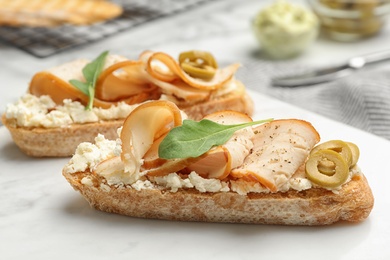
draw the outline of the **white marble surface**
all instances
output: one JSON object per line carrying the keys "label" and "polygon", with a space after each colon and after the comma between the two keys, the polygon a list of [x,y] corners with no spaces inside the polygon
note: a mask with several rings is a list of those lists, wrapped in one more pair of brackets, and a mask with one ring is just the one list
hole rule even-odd
{"label": "white marble surface", "polygon": [[[296,117],[310,120],[321,133],[323,140],[337,138],[356,142],[362,149],[360,164],[368,178],[376,199],[375,208],[367,221],[356,225],[339,224],[328,227],[289,227],[222,224],[188,223],[136,219],[99,212],[90,208],[81,196],[73,190],[61,175],[61,169],[68,159],[33,159],[22,154],[12,142],[4,126],[0,128],[0,259],[109,259],[211,259],[252,259],[256,258],[273,259],[306,259],[310,257],[317,259],[390,259],[390,250],[387,244],[390,239],[390,192],[387,186],[390,180],[386,165],[390,148],[390,142],[372,135],[252,92],[258,106],[255,117]],[[93,58],[104,49],[133,58],[146,49],[165,51],[174,55],[187,49],[205,49],[211,51],[220,62],[241,61],[258,54],[259,48],[250,30],[249,20],[267,1],[230,1],[215,1],[209,5],[176,16],[154,21],[126,32],[87,46],[44,59],[39,59],[0,43],[0,78],[2,83],[0,99],[0,113],[4,111],[6,103],[14,101],[25,92],[31,76],[36,72],[67,61],[82,57]],[[351,43],[337,43],[321,38],[305,53],[293,61],[300,64],[325,65],[341,61],[353,55],[385,49],[390,41],[390,28],[386,27],[381,35],[361,42]]]}
{"label": "white marble surface", "polygon": [[347,224],[343,223],[324,227],[296,227],[234,224],[194,223],[140,219],[105,213],[92,209],[79,193],[73,190],[60,173],[68,159],[38,159],[30,158],[21,153],[13,143],[8,132],[4,127],[0,128],[0,241],[1,259],[33,260],[52,259],[132,259],[217,259],[221,260],[238,259],[310,259],[335,259],[368,260],[389,259],[390,223],[390,191],[387,186],[390,181],[390,176],[385,165],[390,147],[390,143],[380,138],[319,116],[256,93],[251,92],[254,99],[262,107],[256,109],[255,118],[284,117],[302,118],[312,122],[321,134],[323,140],[336,139],[349,140],[358,144],[361,150],[360,166],[365,172],[375,197],[375,207],[367,220],[359,224]]}

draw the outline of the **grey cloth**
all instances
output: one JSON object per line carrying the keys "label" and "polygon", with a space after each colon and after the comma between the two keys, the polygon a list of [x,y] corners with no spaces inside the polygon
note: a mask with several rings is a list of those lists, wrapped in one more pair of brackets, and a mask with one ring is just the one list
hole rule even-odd
{"label": "grey cloth", "polygon": [[349,76],[335,81],[309,86],[304,86],[291,88],[272,86],[270,82],[271,78],[275,76],[298,74],[310,70],[309,68],[286,62],[271,62],[256,60],[245,61],[236,76],[236,77],[244,83],[246,87],[252,89],[286,102],[327,117],[347,124],[390,140],[390,69],[378,68],[367,70],[362,70],[354,73]]}

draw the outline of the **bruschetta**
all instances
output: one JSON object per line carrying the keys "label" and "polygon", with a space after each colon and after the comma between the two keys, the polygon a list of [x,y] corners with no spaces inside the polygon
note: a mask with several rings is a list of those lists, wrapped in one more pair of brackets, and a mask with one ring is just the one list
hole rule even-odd
{"label": "bruschetta", "polygon": [[92,207],[102,211],[134,217],[186,221],[296,225],[328,225],[339,221],[360,222],[368,217],[373,207],[374,198],[366,178],[358,166],[359,150],[355,144],[339,140],[331,140],[320,143],[320,135],[310,122],[298,119],[284,119],[256,121],[244,113],[226,110],[213,113],[198,121],[187,119],[185,115],[173,102],[159,100],[142,104],[132,111],[118,130],[118,140],[108,140],[102,135],[97,136],[94,143],[83,143],[78,146],[74,155],[63,169],[63,174],[72,187],[83,195]]}
{"label": "bruschetta", "polygon": [[76,60],[35,74],[30,83],[27,93],[14,104],[8,104],[5,112],[2,117],[2,122],[10,131],[14,141],[22,151],[31,156],[39,157],[54,156],[59,157],[72,155],[78,144],[84,141],[92,142],[98,133],[104,134],[107,139],[116,138],[116,129],[122,125],[125,117],[140,103],[151,100],[168,100],[174,103],[192,119],[200,119],[207,114],[229,108],[238,111],[251,115],[253,111],[253,103],[243,84],[233,77],[240,64],[232,64],[224,68],[219,68],[214,58],[210,53],[202,51],[182,52],[177,60],[166,53],[146,51],[141,54],[137,60],[130,60],[120,55],[109,55],[106,51],[93,61],[82,59]]}

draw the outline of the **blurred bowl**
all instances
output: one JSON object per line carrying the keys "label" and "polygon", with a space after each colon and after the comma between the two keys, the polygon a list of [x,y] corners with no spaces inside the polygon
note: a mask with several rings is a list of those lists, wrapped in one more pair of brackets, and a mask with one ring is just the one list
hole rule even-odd
{"label": "blurred bowl", "polygon": [[390,13],[390,0],[307,0],[312,9],[319,19],[321,24],[322,30],[326,35],[333,39],[340,41],[352,41],[376,35],[382,29],[386,22],[388,14]]}
{"label": "blurred bowl", "polygon": [[317,37],[319,29],[319,21],[315,14],[310,10],[302,6],[292,4],[286,1],[276,1],[271,5],[266,7],[259,11],[252,21],[252,29],[260,45],[261,50],[265,52],[270,57],[274,59],[281,59],[290,58],[298,55],[308,48],[313,43]]}

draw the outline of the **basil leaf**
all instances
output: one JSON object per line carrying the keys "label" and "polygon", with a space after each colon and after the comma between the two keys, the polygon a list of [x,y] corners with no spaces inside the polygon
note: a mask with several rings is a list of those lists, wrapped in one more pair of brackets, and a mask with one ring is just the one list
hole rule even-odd
{"label": "basil leaf", "polygon": [[105,63],[105,60],[108,54],[108,51],[104,51],[106,52],[101,53],[96,59],[89,63],[83,68],[82,72],[86,82],[82,82],[78,80],[70,80],[69,83],[71,84],[89,97],[89,101],[86,107],[86,110],[91,110],[93,106],[93,102],[95,94],[95,89],[96,83],[98,78],[101,73]]}
{"label": "basil leaf", "polygon": [[89,95],[89,94],[88,90],[89,86],[87,83],[79,81],[80,80],[70,80],[69,82],[74,86],[84,93],[84,94]]}
{"label": "basil leaf", "polygon": [[106,52],[101,53],[97,58],[90,63],[85,66],[82,71],[85,78],[87,82],[91,83],[94,87],[99,76],[103,68],[105,61],[107,54],[108,56],[108,51],[104,51]]}
{"label": "basil leaf", "polygon": [[272,119],[263,120],[233,125],[224,125],[205,119],[198,122],[191,120],[184,120],[182,125],[177,127],[173,128],[163,140],[159,147],[159,157],[165,159],[185,158],[194,157],[198,157],[210,150],[214,146],[222,145],[228,141],[236,131],[249,126],[272,121]]}

